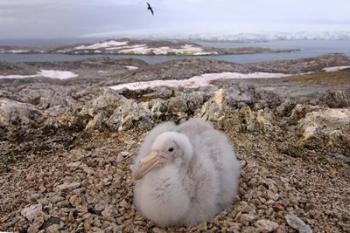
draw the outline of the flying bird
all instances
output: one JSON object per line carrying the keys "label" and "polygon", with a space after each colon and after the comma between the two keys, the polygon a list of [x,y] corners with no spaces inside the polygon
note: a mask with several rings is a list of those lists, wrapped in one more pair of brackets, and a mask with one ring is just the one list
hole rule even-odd
{"label": "flying bird", "polygon": [[215,130],[210,123],[198,118],[193,118],[177,126],[172,122],[167,122],[159,125],[149,132],[140,148],[131,168],[135,180],[134,201],[137,209],[146,217],[162,227],[171,226],[191,226],[210,219],[232,203],[237,193],[240,174],[240,164],[227,138],[222,132]]}
{"label": "flying bird", "polygon": [[148,1],[147,3],[146,1],[147,7],[147,9],[150,10],[151,14],[154,15],[154,13],[153,9]]}

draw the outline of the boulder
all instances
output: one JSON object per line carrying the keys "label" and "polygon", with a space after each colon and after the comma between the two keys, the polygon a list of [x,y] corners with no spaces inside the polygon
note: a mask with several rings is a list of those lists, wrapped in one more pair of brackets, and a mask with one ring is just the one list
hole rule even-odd
{"label": "boulder", "polygon": [[187,100],[187,105],[189,114],[191,114],[197,111],[197,109],[201,108],[204,102],[204,99],[203,92],[195,91],[197,92],[193,92],[184,95],[185,100]]}
{"label": "boulder", "polygon": [[327,142],[331,144],[338,144],[344,141],[348,141],[350,137],[350,109],[332,109],[328,108],[326,109],[322,109],[307,113],[304,118],[299,121],[298,125],[298,129],[303,141],[305,141],[314,138],[327,139]]}
{"label": "boulder", "polygon": [[104,122],[106,118],[106,114],[105,116],[104,112],[99,112],[101,113],[97,113],[88,123],[85,128],[86,131],[96,130],[97,129],[102,130],[104,127]]}
{"label": "boulder", "polygon": [[206,120],[214,122],[218,122],[222,120],[224,117],[224,113],[226,104],[225,100],[226,96],[226,92],[222,89],[218,89],[214,94],[212,98],[211,98],[206,102],[205,102],[200,111],[199,114],[200,117]]}
{"label": "boulder", "polygon": [[152,119],[156,120],[154,121],[159,121],[166,120],[168,113],[167,114],[168,110],[167,102],[162,100],[155,100],[152,105],[151,112],[150,111]]}
{"label": "boulder", "polygon": [[278,115],[282,117],[286,117],[290,116],[290,115],[292,111],[296,105],[293,101],[286,99],[288,100],[286,100],[276,108],[276,111]]}
{"label": "boulder", "polygon": [[7,99],[0,99],[0,126],[21,126],[28,125],[39,120],[37,119],[42,116],[38,109],[34,106],[30,104],[22,103],[13,100]]}
{"label": "boulder", "polygon": [[127,99],[116,92],[110,89],[104,89],[100,95],[86,102],[80,112],[80,114],[87,114],[92,117],[101,112],[102,111],[112,111],[117,107],[123,104]]}
{"label": "boulder", "polygon": [[322,107],[318,106],[310,105],[296,104],[292,111],[291,110],[290,119],[294,121],[298,121],[306,116],[307,113],[318,110],[322,109]]}
{"label": "boulder", "polygon": [[107,121],[106,124],[111,131],[123,131],[128,130],[136,126],[140,129],[149,129],[153,126],[153,122],[151,118],[151,112],[150,107],[148,102],[144,102],[138,103],[132,100],[127,99],[118,107],[117,107]]}
{"label": "boulder", "polygon": [[259,111],[252,111],[249,106],[244,106],[238,111],[240,122],[240,126],[241,130],[245,131],[245,130],[250,132],[259,131],[265,131],[271,129],[272,129],[273,125],[272,123],[274,116],[271,110],[267,108],[258,110]]}
{"label": "boulder", "polygon": [[185,95],[178,95],[180,96],[173,97],[169,99],[168,104],[168,113],[176,119],[183,119],[187,117],[188,108],[187,103],[187,99],[186,101]]}

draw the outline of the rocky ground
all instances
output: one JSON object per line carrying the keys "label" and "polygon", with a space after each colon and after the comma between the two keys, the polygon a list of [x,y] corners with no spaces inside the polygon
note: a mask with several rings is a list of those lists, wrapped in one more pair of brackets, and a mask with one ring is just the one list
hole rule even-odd
{"label": "rocky ground", "polygon": [[[53,84],[56,83],[61,85],[70,84],[68,85],[77,84],[88,85],[92,83],[96,83],[112,77],[121,75],[128,72],[146,67],[148,64],[142,60],[138,59],[122,59],[118,60],[109,58],[100,58],[98,59],[89,59],[80,61],[66,62],[42,62],[16,63],[0,62],[0,80],[3,76],[1,83],[31,83],[44,82]],[[28,78],[23,80],[15,79],[6,79],[5,76],[12,75],[34,75],[40,72],[42,70],[57,70],[74,72],[78,77],[78,78],[61,81],[62,80],[48,79],[44,77]]]}
{"label": "rocky ground", "polygon": [[[25,80],[0,80],[0,212],[0,231],[41,232],[310,232],[350,232],[350,220],[350,71],[320,72],[326,66],[350,65],[349,59],[338,54],[311,59],[243,65],[197,60],[188,60],[143,67],[135,71],[128,71],[86,84],[84,77],[78,82],[67,81]],[[228,135],[235,148],[242,165],[239,195],[232,205],[212,220],[189,228],[185,227],[162,229],[142,217],[133,206],[133,182],[130,174],[129,165],[145,134],[157,123],[167,120],[180,122],[194,115],[211,121]],[[233,71],[237,72],[270,71],[289,73],[315,72],[276,79],[252,80],[229,80],[215,81],[212,86],[190,89],[165,87],[134,91],[123,90],[114,91],[106,87],[107,83],[117,84],[128,81],[176,78],[187,78],[186,69],[192,75],[214,72]]]}

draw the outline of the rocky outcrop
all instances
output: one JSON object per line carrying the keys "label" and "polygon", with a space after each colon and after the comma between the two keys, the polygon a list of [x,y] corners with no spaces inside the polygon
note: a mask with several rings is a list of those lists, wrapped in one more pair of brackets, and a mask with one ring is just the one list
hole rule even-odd
{"label": "rocky outcrop", "polygon": [[55,128],[64,127],[78,130],[123,131],[134,128],[147,129],[164,120],[172,120],[179,122],[190,117],[197,116],[216,123],[222,127],[236,127],[250,132],[271,130],[275,127],[279,127],[277,118],[281,117],[298,123],[298,131],[304,140],[321,135],[326,136],[331,139],[346,137],[348,128],[349,114],[348,109],[323,109],[318,106],[297,103],[288,99],[281,103],[279,96],[271,92],[257,90],[252,86],[237,85],[215,90],[210,88],[192,92],[160,88],[146,91],[123,91],[119,92],[104,88],[78,89],[67,89],[60,93],[61,89],[41,89],[37,92],[24,89],[14,95],[17,99],[28,103],[22,103],[18,101],[2,98],[0,104],[2,110],[0,113],[1,125],[5,126],[14,125],[22,127],[30,127],[30,124],[43,122],[42,127]]}
{"label": "rocky outcrop", "polygon": [[350,107],[350,89],[342,91],[339,90],[337,91],[328,91],[325,95],[321,97],[320,102],[327,104],[329,107],[333,108],[337,108]]}
{"label": "rocky outcrop", "polygon": [[329,144],[327,145],[342,144],[340,143],[349,144],[350,142],[350,109],[322,109],[307,113],[304,118],[299,121],[298,126],[299,132],[303,141],[307,141],[313,139],[319,139],[324,140]]}
{"label": "rocky outcrop", "polygon": [[346,56],[342,54],[328,54],[326,55],[319,56],[315,58],[310,58],[291,60],[285,60],[269,62],[265,62],[253,64],[248,65],[251,69],[257,71],[270,72],[293,73],[303,73],[313,71],[319,71],[326,67],[340,66],[345,65],[350,65],[350,59]]}

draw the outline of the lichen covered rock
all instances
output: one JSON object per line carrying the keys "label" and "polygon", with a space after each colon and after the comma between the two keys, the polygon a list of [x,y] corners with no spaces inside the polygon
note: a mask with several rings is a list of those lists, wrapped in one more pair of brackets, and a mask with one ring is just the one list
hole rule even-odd
{"label": "lichen covered rock", "polygon": [[13,100],[7,99],[0,99],[0,126],[19,126],[28,125],[32,123],[38,122],[39,119],[41,115],[40,111],[34,106],[30,104],[22,103]]}
{"label": "lichen covered rock", "polygon": [[306,114],[305,118],[301,119],[298,124],[299,132],[303,141],[306,141],[314,138],[321,139],[325,139],[328,143],[333,144],[343,143],[348,141],[350,137],[350,109],[332,109],[328,108],[310,112]]}

